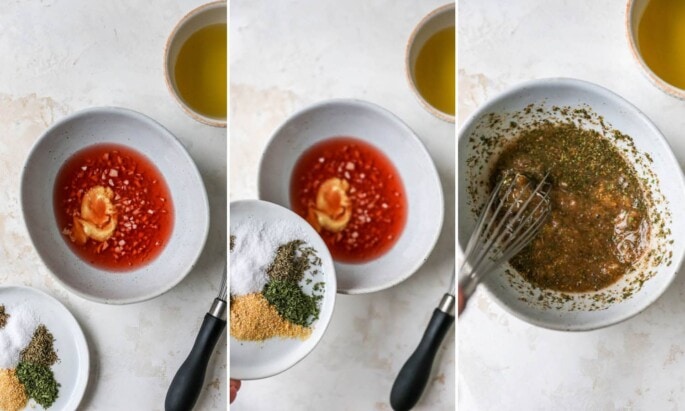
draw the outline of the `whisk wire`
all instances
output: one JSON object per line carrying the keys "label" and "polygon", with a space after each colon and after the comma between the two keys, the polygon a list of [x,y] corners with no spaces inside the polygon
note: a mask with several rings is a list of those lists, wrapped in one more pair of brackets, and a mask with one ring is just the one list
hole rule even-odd
{"label": "whisk wire", "polygon": [[225,265],[222,276],[222,279],[218,296],[218,298],[224,301],[226,301],[227,297],[227,268]]}
{"label": "whisk wire", "polygon": [[[478,218],[475,228],[467,244],[464,262],[460,269],[460,287],[465,296],[470,296],[481,278],[494,270],[501,264],[516,255],[533,239],[544,223],[550,210],[550,196],[547,180],[547,173],[531,192],[531,185],[527,178],[516,173],[510,181],[506,178],[501,179],[496,185],[485,207]],[[514,192],[518,183],[523,178],[526,182],[524,189]]]}
{"label": "whisk wire", "polygon": [[[485,235],[486,242],[477,255],[476,260],[473,265],[474,268],[479,266],[493,250],[502,249],[506,249],[508,244],[506,241],[515,237],[511,233],[514,224],[518,225],[519,229],[524,226],[522,219],[522,215],[528,205],[535,195],[530,195],[522,204],[521,199],[526,190],[520,190],[511,203],[507,206],[503,216],[498,217],[506,204],[505,200],[509,198],[516,185],[517,177],[515,177],[509,185],[506,192],[503,196],[498,196],[499,201],[493,214],[487,221]],[[522,205],[515,210],[519,203]],[[485,210],[485,215],[489,210]],[[515,215],[511,218],[515,211]],[[491,231],[489,227],[493,227]]]}

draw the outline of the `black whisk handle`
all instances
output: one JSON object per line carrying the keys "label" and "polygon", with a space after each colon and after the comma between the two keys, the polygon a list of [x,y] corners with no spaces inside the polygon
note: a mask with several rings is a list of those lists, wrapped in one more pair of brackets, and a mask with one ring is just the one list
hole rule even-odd
{"label": "black whisk handle", "polygon": [[226,320],[217,318],[210,314],[206,314],[197,337],[190,353],[175,375],[168,390],[165,402],[165,411],[189,411],[193,409],[202,389],[209,360],[216,345],[226,326]]}
{"label": "black whisk handle", "polygon": [[[435,309],[421,341],[416,349],[401,369],[393,385],[390,396],[390,404],[395,411],[408,411],[418,402],[428,382],[434,360],[438,350],[444,338],[454,321],[454,315],[439,309]],[[453,302],[454,297],[451,296]]]}

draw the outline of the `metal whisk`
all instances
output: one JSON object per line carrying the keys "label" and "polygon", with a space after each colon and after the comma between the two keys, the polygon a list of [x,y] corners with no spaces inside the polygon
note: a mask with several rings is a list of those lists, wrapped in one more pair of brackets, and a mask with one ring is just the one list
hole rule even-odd
{"label": "metal whisk", "polygon": [[481,213],[465,250],[464,261],[459,270],[459,290],[464,302],[459,304],[459,313],[485,275],[489,274],[518,253],[531,242],[541,228],[550,212],[550,186],[548,182],[549,174],[545,175],[539,183],[533,184],[529,178],[519,173],[511,173],[504,176],[495,187],[491,194],[487,204]]}

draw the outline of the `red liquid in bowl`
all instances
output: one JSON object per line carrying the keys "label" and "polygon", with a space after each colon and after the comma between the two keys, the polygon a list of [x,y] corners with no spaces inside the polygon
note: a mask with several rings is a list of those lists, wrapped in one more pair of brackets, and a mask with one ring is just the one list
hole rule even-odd
{"label": "red liquid in bowl", "polygon": [[[162,252],[172,233],[174,220],[172,200],[169,189],[161,173],[147,157],[128,147],[111,144],[97,144],[81,150],[68,159],[58,172],[53,193],[53,204],[56,221],[65,241],[80,258],[93,266],[111,271],[126,271],[138,268],[152,261]],[[81,217],[81,203],[86,192],[95,186],[108,187],[114,194],[112,201],[116,210],[117,225],[111,237],[104,241],[97,241],[89,238],[85,244],[76,244],[70,236],[74,229],[74,216]]]}
{"label": "red liquid in bowl", "polygon": [[377,258],[389,251],[399,238],[405,226],[408,207],[404,188],[399,174],[390,160],[377,148],[361,140],[349,137],[335,137],[317,143],[304,152],[296,163],[291,176],[290,186],[291,206],[298,215],[306,218],[316,203],[317,192],[322,184],[333,177],[343,180],[350,184],[347,194],[351,203],[352,214],[345,228],[338,232],[331,232],[322,227],[319,231],[335,260],[347,263],[363,263]]}

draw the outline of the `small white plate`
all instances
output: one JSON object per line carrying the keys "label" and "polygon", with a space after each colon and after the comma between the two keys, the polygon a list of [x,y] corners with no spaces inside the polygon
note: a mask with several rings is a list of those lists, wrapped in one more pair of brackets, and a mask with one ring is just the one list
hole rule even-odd
{"label": "small white plate", "polygon": [[315,249],[322,261],[320,270],[323,274],[324,292],[321,302],[319,318],[312,325],[313,331],[307,340],[274,338],[264,341],[254,342],[237,340],[231,336],[230,341],[230,378],[245,380],[266,378],[280,373],[290,368],[309,354],[323,337],[332,316],[336,295],[336,276],[332,258],[324,242],[312,227],[303,219],[293,212],[281,206],[263,201],[255,200],[232,202],[230,206],[230,225],[234,226],[248,219],[253,219],[269,224],[285,221],[289,222],[304,233],[302,240]]}
{"label": "small white plate", "polygon": [[[89,375],[89,353],[85,337],[79,325],[71,313],[56,299],[42,292],[32,288],[15,286],[0,286],[0,305],[6,305],[11,322],[11,306],[25,304],[29,305],[38,318],[39,322],[45,325],[55,338],[55,348],[60,361],[51,367],[56,380],[60,385],[58,398],[48,410],[76,410],[85,393]],[[26,409],[35,410],[45,409],[31,400]]]}
{"label": "small white plate", "polygon": [[290,181],[293,168],[302,153],[314,144],[332,137],[348,136],[362,140],[376,147],[387,156],[400,174],[406,194],[408,207],[406,224],[397,242],[384,254],[373,260],[359,264],[335,263],[338,280],[338,292],[346,294],[359,294],[379,291],[393,286],[407,279],[422,266],[430,254],[437,240],[442,227],[444,211],[444,200],[439,176],[430,155],[421,141],[411,129],[392,113],[372,103],[351,99],[328,100],[308,107],[290,117],[282,126],[275,131],[262,156],[259,171],[259,198],[290,208]]}

